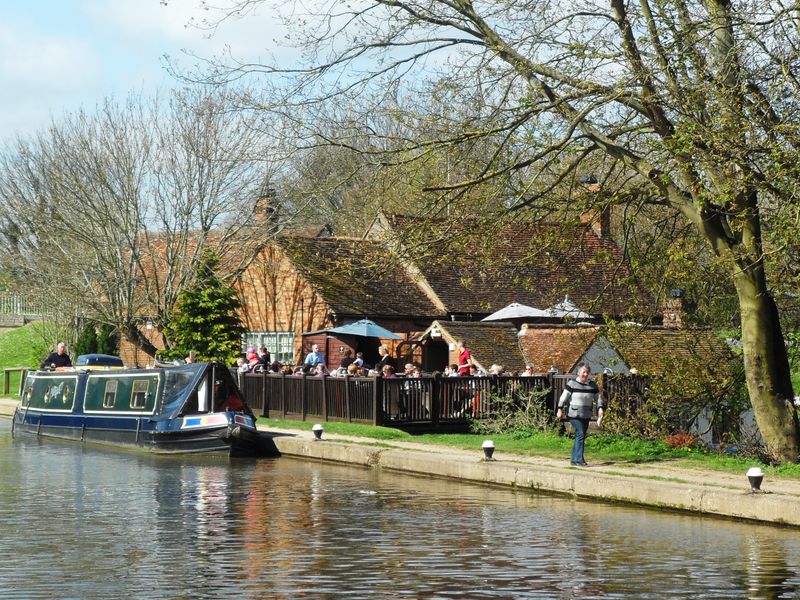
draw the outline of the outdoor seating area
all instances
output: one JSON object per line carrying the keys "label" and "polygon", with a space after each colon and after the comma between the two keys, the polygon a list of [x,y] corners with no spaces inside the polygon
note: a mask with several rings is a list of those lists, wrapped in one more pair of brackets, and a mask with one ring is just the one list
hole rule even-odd
{"label": "outdoor seating area", "polygon": [[[456,377],[431,376],[386,378],[378,377],[363,377],[297,376],[269,373],[248,373],[240,376],[240,386],[247,401],[256,414],[277,419],[328,421],[342,421],[402,428],[425,432],[465,430],[470,420],[489,418],[496,412],[497,403],[533,398],[555,413],[556,402],[567,381],[575,376],[546,373],[529,376],[498,376]],[[615,386],[605,383],[614,396],[623,388],[618,382]],[[633,402],[633,396],[626,394],[626,399]],[[640,376],[623,376],[627,379]]]}

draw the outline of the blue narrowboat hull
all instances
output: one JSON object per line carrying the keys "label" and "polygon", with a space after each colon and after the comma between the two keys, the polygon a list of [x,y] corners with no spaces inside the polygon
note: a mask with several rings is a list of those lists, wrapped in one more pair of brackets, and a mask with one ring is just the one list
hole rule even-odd
{"label": "blue narrowboat hull", "polygon": [[260,434],[252,424],[239,424],[232,422],[222,425],[198,427],[187,430],[153,430],[141,419],[101,418],[84,418],[72,419],[37,411],[27,411],[23,408],[16,408],[12,426],[14,434],[29,434],[40,437],[49,437],[88,443],[94,443],[146,450],[153,453],[170,454],[206,452],[227,452],[233,456],[260,455],[264,453],[264,443]]}
{"label": "blue narrowboat hull", "polygon": [[[226,452],[233,456],[264,454],[266,444],[256,428],[254,416],[247,409],[226,369],[220,365],[201,364],[162,370],[72,371],[58,373],[34,372],[29,374],[21,404],[15,411],[11,433],[31,435],[138,449],[154,453],[168,454],[210,452]],[[221,408],[212,410],[219,403],[210,390],[224,389],[226,399],[239,399],[238,409]]]}

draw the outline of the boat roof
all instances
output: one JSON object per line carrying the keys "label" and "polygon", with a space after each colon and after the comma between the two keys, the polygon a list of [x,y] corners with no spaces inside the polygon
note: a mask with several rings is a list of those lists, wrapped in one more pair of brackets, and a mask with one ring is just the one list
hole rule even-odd
{"label": "boat roof", "polygon": [[157,367],[148,369],[110,367],[82,365],[58,369],[59,372],[42,372],[45,377],[55,377],[83,372],[90,376],[107,377],[108,375],[98,372],[102,370],[112,370],[115,375],[126,376],[130,374],[143,376],[163,375],[164,381],[162,395],[158,410],[158,419],[169,419],[177,417],[197,392],[203,381],[212,388],[219,387],[218,391],[212,392],[227,395],[234,394],[244,401],[229,368],[224,364],[216,362],[201,362],[172,366]]}
{"label": "boat roof", "polygon": [[76,367],[106,367],[123,368],[125,367],[124,363],[120,357],[106,354],[93,353],[91,354],[84,354],[77,357],[75,364]]}

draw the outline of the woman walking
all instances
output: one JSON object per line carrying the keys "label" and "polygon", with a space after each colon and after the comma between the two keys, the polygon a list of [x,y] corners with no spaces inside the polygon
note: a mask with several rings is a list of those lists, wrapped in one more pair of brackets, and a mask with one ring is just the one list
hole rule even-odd
{"label": "woman walking", "polygon": [[597,403],[597,423],[599,427],[603,417],[603,399],[595,382],[589,380],[590,369],[586,363],[580,363],[577,368],[577,379],[568,381],[558,403],[557,418],[562,418],[564,408],[567,407],[567,417],[575,432],[571,461],[571,465],[580,466],[588,466],[584,457],[584,448],[594,404]]}

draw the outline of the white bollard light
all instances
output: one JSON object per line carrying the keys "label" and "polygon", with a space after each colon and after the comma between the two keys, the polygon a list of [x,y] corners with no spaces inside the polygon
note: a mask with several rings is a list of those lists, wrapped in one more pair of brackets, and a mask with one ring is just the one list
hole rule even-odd
{"label": "white bollard light", "polygon": [[324,429],[322,425],[318,423],[313,425],[312,430],[312,431],[314,435],[314,441],[318,441],[321,440],[323,431]]}
{"label": "white bollard light", "polygon": [[755,493],[760,492],[760,488],[764,477],[763,471],[758,467],[752,467],[747,471],[747,475],[750,485],[751,489],[751,493]]}
{"label": "white bollard light", "polygon": [[486,440],[482,443],[482,447],[484,454],[484,460],[490,461],[494,460],[493,455],[495,448],[494,442],[491,440]]}

